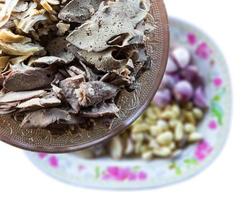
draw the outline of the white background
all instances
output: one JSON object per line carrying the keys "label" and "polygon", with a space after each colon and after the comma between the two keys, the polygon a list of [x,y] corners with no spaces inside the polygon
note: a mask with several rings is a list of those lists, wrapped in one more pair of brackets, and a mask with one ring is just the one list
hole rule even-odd
{"label": "white background", "polygon": [[76,188],[72,186],[66,185],[51,178],[42,173],[29,162],[22,151],[2,143],[0,143],[0,199],[23,199],[27,200],[32,199],[38,200],[51,199],[70,199],[68,200],[91,198],[104,199],[136,199],[140,200],[157,198],[158,199],[169,199],[173,200],[182,199],[196,199],[200,200],[209,199],[234,199],[239,200],[245,198],[245,99],[245,21],[245,2],[242,0],[165,0],[169,15],[179,17],[188,21],[198,26],[207,32],[219,45],[226,57],[230,68],[233,86],[234,105],[233,122],[231,133],[225,148],[219,157],[209,168],[199,175],[185,182],[164,188],[150,190],[130,192],[105,191],[97,190]]}

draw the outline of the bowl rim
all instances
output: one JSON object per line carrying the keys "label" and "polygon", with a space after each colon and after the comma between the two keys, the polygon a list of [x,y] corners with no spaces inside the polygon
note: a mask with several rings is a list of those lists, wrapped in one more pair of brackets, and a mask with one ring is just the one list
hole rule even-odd
{"label": "bowl rim", "polygon": [[113,137],[119,134],[133,123],[145,110],[151,102],[160,85],[167,63],[170,36],[169,31],[169,26],[168,17],[165,5],[162,0],[156,0],[158,8],[159,8],[160,12],[159,11],[160,18],[163,22],[162,27],[163,25],[163,29],[164,34],[165,44],[164,48],[165,50],[161,56],[161,67],[158,73],[158,75],[154,81],[155,82],[154,86],[149,94],[147,99],[141,107],[135,111],[131,117],[125,120],[116,127],[115,127],[110,131],[105,136],[86,143],[85,144],[67,145],[65,147],[59,146],[40,146],[36,145],[34,146],[28,143],[21,142],[5,135],[0,134],[0,140],[8,144],[16,147],[21,149],[35,152],[58,153],[66,153],[78,151],[98,144],[109,140]]}

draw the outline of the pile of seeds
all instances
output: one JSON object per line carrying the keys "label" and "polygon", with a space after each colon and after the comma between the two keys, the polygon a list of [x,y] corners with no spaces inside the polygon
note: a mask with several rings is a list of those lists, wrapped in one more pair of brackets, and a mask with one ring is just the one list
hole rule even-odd
{"label": "pile of seeds", "polygon": [[194,65],[191,59],[191,53],[185,47],[177,47],[171,50],[166,74],[158,91],[152,103],[142,116],[123,134],[114,138],[107,145],[85,150],[79,153],[82,157],[91,158],[109,155],[114,159],[120,159],[124,157],[130,157],[134,158],[140,157],[147,160],[155,158],[166,158],[179,156],[185,148],[194,143],[201,141],[203,138],[202,134],[197,131],[198,124],[203,120],[207,107],[207,98],[205,94],[205,82],[199,72],[198,68]]}
{"label": "pile of seeds", "polygon": [[150,0],[73,0],[69,1],[63,0],[0,0],[0,89],[0,114],[12,114],[14,118],[21,121],[21,126],[25,128],[47,128],[54,125],[61,126],[84,125],[85,122],[99,118],[111,118],[116,117],[119,110],[115,100],[122,89],[133,90],[137,79],[144,71],[150,67],[150,59],[146,52],[145,43],[147,36],[154,28],[154,21],[149,13],[150,9]]}

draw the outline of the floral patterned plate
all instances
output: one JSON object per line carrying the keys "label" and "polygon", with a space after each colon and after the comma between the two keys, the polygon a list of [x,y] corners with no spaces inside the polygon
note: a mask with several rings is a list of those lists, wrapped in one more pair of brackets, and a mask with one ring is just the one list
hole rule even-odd
{"label": "floral patterned plate", "polygon": [[108,158],[107,159],[85,160],[73,154],[56,154],[35,153],[27,152],[27,155],[34,164],[41,170],[55,178],[73,185],[105,189],[140,189],[167,185],[184,180],[200,172],[210,164],[217,156],[220,152],[227,138],[230,124],[231,114],[231,87],[227,65],[220,51],[210,38],[204,33],[198,29],[182,21],[171,18],[170,23],[171,44],[181,44],[186,46],[194,53],[194,58],[206,80],[210,109],[201,125],[199,127],[199,132],[204,135],[205,140],[186,149],[181,157],[175,160],[155,160],[150,162],[139,160],[130,160],[114,161]]}

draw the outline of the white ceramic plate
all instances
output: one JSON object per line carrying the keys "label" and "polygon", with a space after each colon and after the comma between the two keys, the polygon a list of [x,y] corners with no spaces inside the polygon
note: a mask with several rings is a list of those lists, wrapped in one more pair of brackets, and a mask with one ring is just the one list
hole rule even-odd
{"label": "white ceramic plate", "polygon": [[109,159],[85,160],[73,154],[61,154],[57,155],[53,154],[37,153],[33,153],[27,152],[27,155],[30,159],[40,170],[57,179],[78,186],[105,189],[141,189],[167,185],[187,179],[201,171],[213,162],[213,161],[221,151],[227,138],[229,130],[231,115],[231,85],[227,66],[221,52],[211,39],[203,32],[187,23],[176,19],[170,18],[170,26],[171,44],[179,44],[184,45],[190,49],[194,55],[194,59],[201,71],[206,81],[209,103],[209,111],[199,128],[198,132],[202,133],[205,139],[204,141],[187,148],[181,157],[175,160],[155,160],[150,162],[139,160],[128,160],[116,161]]}

